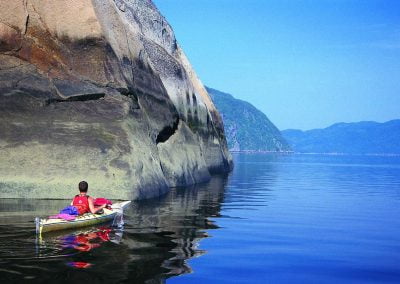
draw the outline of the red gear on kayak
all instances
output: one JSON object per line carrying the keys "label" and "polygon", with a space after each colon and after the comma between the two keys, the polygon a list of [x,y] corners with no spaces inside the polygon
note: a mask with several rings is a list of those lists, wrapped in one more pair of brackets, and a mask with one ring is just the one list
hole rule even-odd
{"label": "red gear on kayak", "polygon": [[84,196],[80,195],[76,195],[73,200],[73,204],[72,205],[76,207],[78,209],[79,215],[80,215],[91,212],[90,211],[89,206],[89,200],[88,202],[89,196],[85,195]]}

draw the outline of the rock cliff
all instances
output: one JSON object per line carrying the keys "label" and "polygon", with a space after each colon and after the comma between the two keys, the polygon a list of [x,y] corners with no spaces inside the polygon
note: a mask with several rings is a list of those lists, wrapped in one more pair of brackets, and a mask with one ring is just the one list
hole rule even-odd
{"label": "rock cliff", "polygon": [[0,198],[70,198],[76,191],[79,180],[88,180],[90,194],[118,199],[135,199],[152,197],[166,192],[169,187],[182,186],[205,181],[214,173],[229,171],[232,166],[232,159],[228,151],[221,118],[176,40],[172,29],[150,0],[60,0],[56,1],[38,0],[0,0]]}

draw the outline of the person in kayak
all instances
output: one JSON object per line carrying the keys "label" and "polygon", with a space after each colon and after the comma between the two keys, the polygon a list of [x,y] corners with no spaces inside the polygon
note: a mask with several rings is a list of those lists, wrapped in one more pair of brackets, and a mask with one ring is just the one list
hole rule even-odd
{"label": "person in kayak", "polygon": [[87,213],[92,213],[94,214],[98,212],[108,205],[104,204],[100,206],[96,207],[94,206],[94,202],[93,198],[88,195],[87,196],[88,187],[88,183],[85,181],[81,181],[79,184],[79,194],[75,196],[71,203],[72,206],[76,207],[80,215]]}

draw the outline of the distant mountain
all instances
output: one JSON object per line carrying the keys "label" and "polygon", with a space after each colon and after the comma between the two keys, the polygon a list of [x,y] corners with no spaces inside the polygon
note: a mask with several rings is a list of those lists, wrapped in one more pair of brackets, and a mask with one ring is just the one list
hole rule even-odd
{"label": "distant mountain", "polygon": [[310,153],[337,153],[360,154],[400,154],[400,120],[394,120],[382,123],[367,121],[355,123],[338,123],[324,129],[316,129],[307,131],[295,130],[291,129],[282,131],[283,135],[289,143],[295,152]]}
{"label": "distant mountain", "polygon": [[226,136],[229,149],[235,151],[244,151],[248,150],[253,151],[272,151],[281,152],[292,151],[289,145],[285,140],[275,125],[268,119],[266,115],[249,103],[235,98],[232,95],[207,87],[207,90],[221,115],[224,123]]}

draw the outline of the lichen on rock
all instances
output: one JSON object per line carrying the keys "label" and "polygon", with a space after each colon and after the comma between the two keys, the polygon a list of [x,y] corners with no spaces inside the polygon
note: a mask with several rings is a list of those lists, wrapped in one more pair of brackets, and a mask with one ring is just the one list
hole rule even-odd
{"label": "lichen on rock", "polygon": [[168,191],[168,187],[188,185],[208,180],[213,173],[230,171],[233,162],[227,148],[221,118],[176,40],[171,27],[150,0],[60,0],[56,1],[36,0],[20,0],[10,1],[0,0],[0,198],[70,198],[76,191],[77,184],[81,179],[89,182],[91,194],[117,199],[136,199],[153,197]]}

